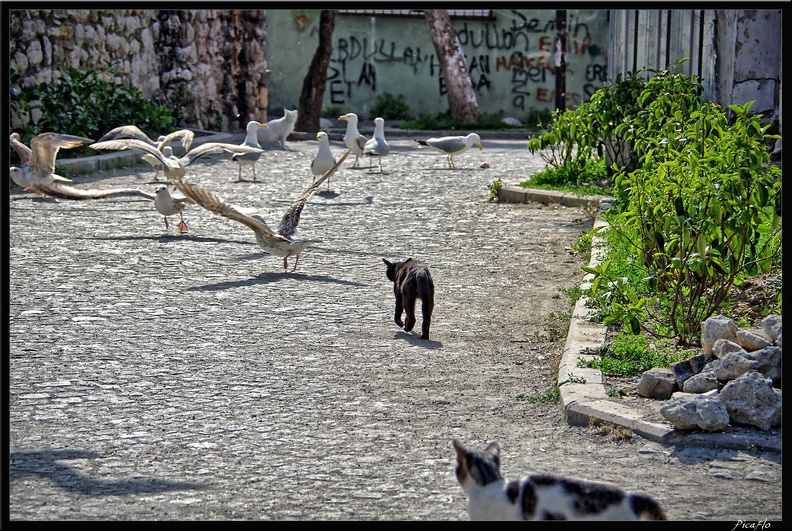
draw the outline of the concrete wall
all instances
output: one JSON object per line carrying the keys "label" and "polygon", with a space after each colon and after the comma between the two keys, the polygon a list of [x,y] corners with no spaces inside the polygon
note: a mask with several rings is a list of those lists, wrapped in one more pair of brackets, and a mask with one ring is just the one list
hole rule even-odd
{"label": "concrete wall", "polygon": [[[387,92],[397,97],[403,94],[413,116],[447,110],[447,101],[435,51],[423,16],[375,16],[338,13],[336,17],[331,60],[324,103],[326,107],[338,107],[343,112],[354,112],[366,117],[379,95]],[[481,113],[499,113],[524,119],[534,110],[555,108],[554,43],[556,34],[554,10],[494,10],[494,19],[451,18],[466,54]],[[319,10],[268,10],[267,58],[272,74],[270,85],[270,108],[297,108],[302,82],[318,42]],[[573,106],[587,99],[606,79],[608,39],[607,10],[569,10],[567,20],[567,105]]]}

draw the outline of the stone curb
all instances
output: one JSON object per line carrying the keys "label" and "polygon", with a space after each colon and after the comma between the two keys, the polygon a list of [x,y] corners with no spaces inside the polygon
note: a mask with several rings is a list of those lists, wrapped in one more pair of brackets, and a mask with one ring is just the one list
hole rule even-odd
{"label": "stone curb", "polygon": [[[602,346],[605,342],[606,327],[588,319],[593,310],[586,307],[587,297],[580,297],[573,310],[567,337],[559,366],[557,383],[565,418],[570,425],[586,426],[593,421],[605,422],[632,430],[636,434],[644,438],[662,443],[730,449],[763,449],[780,452],[782,448],[781,437],[762,433],[687,433],[676,430],[671,424],[649,421],[631,407],[610,399],[606,393],[602,371],[577,366],[579,360],[594,357],[583,352]],[[499,195],[502,200],[526,203],[532,201],[551,204],[558,203],[568,206],[592,206],[607,198],[594,196],[576,197],[566,193],[534,189],[524,189],[518,186],[503,186]],[[594,235],[589,265],[595,266],[599,263],[601,250],[596,244],[601,239]],[[581,288],[587,289],[594,276],[587,273],[581,284]],[[600,216],[595,220],[593,228],[606,227],[607,223]],[[653,404],[658,412],[663,403]]]}

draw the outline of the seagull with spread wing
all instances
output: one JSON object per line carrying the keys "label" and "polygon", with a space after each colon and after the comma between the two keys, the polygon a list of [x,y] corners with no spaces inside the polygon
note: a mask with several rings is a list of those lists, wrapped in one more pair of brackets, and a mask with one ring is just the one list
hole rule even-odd
{"label": "seagull with spread wing", "polygon": [[31,149],[23,143],[19,134],[14,133],[10,135],[10,144],[18,154],[22,162],[22,168],[11,167],[9,172],[13,181],[24,189],[34,191],[43,196],[59,199],[77,200],[135,196],[153,200],[154,195],[142,190],[131,188],[89,189],[79,189],[64,183],[72,181],[54,173],[57,154],[60,148],[72,148],[94,141],[88,138],[52,133],[43,133],[31,139]]}
{"label": "seagull with spread wing", "polygon": [[[162,152],[163,147],[170,146],[175,141],[180,140],[182,146],[185,152],[189,151],[194,137],[193,131],[186,129],[177,130],[167,135],[162,135],[155,141],[150,138],[141,130],[137,126],[131,125],[116,127],[100,138],[98,142],[121,139],[136,139],[147,143],[155,147]],[[157,157],[150,153],[146,153],[141,158],[150,164],[155,171],[153,181],[158,181],[158,175],[163,167],[162,161]]]}
{"label": "seagull with spread wing", "polygon": [[12,133],[9,138],[11,147],[16,151],[21,161],[21,167],[11,166],[9,172],[11,179],[24,189],[30,189],[35,185],[47,185],[55,181],[70,182],[72,180],[55,174],[55,163],[58,152],[61,148],[67,149],[77,147],[94,141],[92,139],[76,136],[48,132],[40,134],[32,138],[30,147],[26,146],[18,133]]}
{"label": "seagull with spread wing", "polygon": [[225,202],[217,195],[209,191],[184,181],[177,182],[175,187],[186,196],[213,213],[241,223],[253,230],[258,244],[266,252],[283,258],[284,271],[288,268],[288,257],[295,256],[295,260],[292,272],[296,270],[300,253],[309,246],[323,240],[309,239],[298,240],[293,238],[299,224],[301,213],[307,201],[325,180],[333,174],[351,151],[347,150],[331,168],[320,178],[315,180],[297,199],[288,209],[281,220],[277,231],[273,231],[262,216],[255,214],[251,216],[245,215],[237,208]]}
{"label": "seagull with spread wing", "polygon": [[133,138],[123,138],[100,142],[89,145],[94,150],[115,150],[136,149],[141,150],[156,157],[163,165],[163,172],[168,179],[179,182],[186,174],[190,165],[198,159],[206,155],[225,152],[234,153],[262,153],[263,149],[240,145],[212,142],[205,143],[191,149],[182,157],[176,157],[173,153],[171,146],[163,146],[162,151],[144,141]]}
{"label": "seagull with spread wing", "polygon": [[454,154],[462,153],[474,145],[483,150],[480,137],[477,133],[471,133],[465,136],[449,136],[437,138],[430,138],[426,140],[415,140],[421,145],[427,146],[432,148],[447,156],[447,161],[449,169],[456,169],[457,167],[452,158]]}

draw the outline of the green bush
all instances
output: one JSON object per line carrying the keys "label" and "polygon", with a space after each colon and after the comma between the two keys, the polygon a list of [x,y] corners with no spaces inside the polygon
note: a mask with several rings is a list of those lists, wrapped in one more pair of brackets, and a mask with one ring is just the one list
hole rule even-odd
{"label": "green bush", "polygon": [[386,120],[406,120],[411,118],[409,111],[409,107],[404,100],[404,96],[400,94],[397,98],[391,94],[386,92],[377,97],[375,102],[370,111],[372,117],[381,117]]}
{"label": "green bush", "polygon": [[[174,91],[171,95],[171,106],[164,106],[144,97],[138,89],[103,79],[114,74],[114,68],[111,64],[103,74],[94,70],[82,71],[71,68],[63,72],[56,83],[43,82],[37,85],[23,88],[19,86],[20,76],[12,70],[10,77],[12,110],[25,122],[20,132],[23,142],[28,144],[31,138],[42,132],[54,132],[97,139],[116,126],[133,124],[151,136],[169,132],[173,124],[183,117],[182,105],[186,98],[186,89]],[[67,156],[82,156],[93,153],[86,145],[69,151]],[[40,118],[33,122],[32,115],[34,110],[40,111]]]}
{"label": "green bush", "polygon": [[[644,328],[651,313],[661,313],[666,319],[657,319],[682,346],[698,342],[701,323],[716,312],[726,299],[732,285],[740,283],[745,277],[768,271],[781,247],[781,169],[770,163],[766,141],[772,137],[760,123],[761,116],[748,114],[752,103],[729,106],[735,118],[731,124],[723,108],[700,99],[698,82],[682,74],[664,71],[648,81],[639,101],[643,108],[636,119],[620,127],[634,144],[640,163],[637,169],[616,174],[615,182],[616,208],[606,215],[612,229],[620,234],[646,268],[646,282],[650,296],[642,296],[634,284],[628,285],[609,270],[610,262],[586,270],[595,275],[592,292],[603,290],[611,296],[611,315],[603,322],[622,322],[628,331],[635,333]],[[655,328],[652,333],[665,333]]]}
{"label": "green bush", "polygon": [[607,375],[632,376],[639,375],[654,367],[667,367],[672,363],[688,357],[689,352],[675,352],[668,350],[656,350],[649,348],[647,337],[640,335],[621,334],[598,349],[586,353],[600,356],[589,360],[579,359],[578,366],[598,369]]}

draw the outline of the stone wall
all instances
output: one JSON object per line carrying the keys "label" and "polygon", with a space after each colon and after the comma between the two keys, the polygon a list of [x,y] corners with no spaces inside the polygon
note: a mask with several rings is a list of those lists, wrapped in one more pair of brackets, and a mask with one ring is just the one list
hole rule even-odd
{"label": "stone wall", "polygon": [[251,118],[266,122],[268,99],[265,53],[266,31],[266,10],[114,10],[10,10],[9,16],[10,67],[20,75],[22,87],[57,81],[60,71],[69,69],[107,71],[107,61],[115,63],[115,81],[138,89],[147,97],[156,97],[168,102],[179,88],[188,94],[184,121],[179,126],[208,130],[240,131]]}

